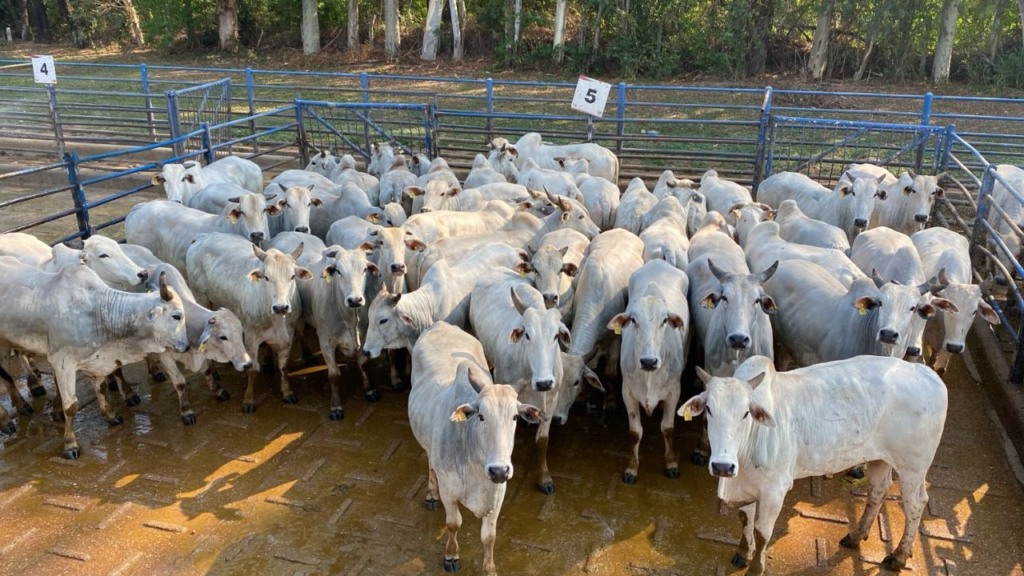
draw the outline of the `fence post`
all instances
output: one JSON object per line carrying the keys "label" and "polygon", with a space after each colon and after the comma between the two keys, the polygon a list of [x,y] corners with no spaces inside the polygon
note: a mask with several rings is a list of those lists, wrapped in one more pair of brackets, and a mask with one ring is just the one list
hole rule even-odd
{"label": "fence post", "polygon": [[624,134],[624,123],[626,103],[626,84],[622,82],[618,83],[617,103],[616,154],[620,155],[622,151],[622,142]]}
{"label": "fence post", "polygon": [[148,66],[144,63],[140,65],[140,75],[141,85],[144,96],[144,105],[146,109],[146,117],[151,140],[156,142],[156,135],[154,113],[152,107],[151,91],[148,70]]}
{"label": "fence post", "polygon": [[760,116],[754,165],[752,179],[752,189],[756,197],[757,188],[765,173],[765,158],[767,150],[767,134],[771,116],[772,98],[773,90],[771,86],[766,86]]}
{"label": "fence post", "polygon": [[486,122],[486,138],[488,144],[493,138],[493,115],[494,111],[493,88],[493,82],[492,78],[487,78],[485,82],[486,90],[485,103],[487,115]]}
{"label": "fence post", "polygon": [[[254,116],[256,112],[256,105],[254,83],[254,77],[253,70],[248,67],[245,70],[246,93],[248,104],[249,117]],[[257,131],[255,119],[250,119],[249,124],[251,135],[255,135]],[[252,143],[254,153],[259,153],[259,145],[258,138],[253,138]]]}
{"label": "fence post", "polygon": [[63,158],[66,165],[68,176],[68,181],[72,188],[71,191],[78,227],[83,238],[88,238],[92,233],[86,197],[84,190],[80,182],[78,173],[79,155],[77,151],[63,154]]}
{"label": "fence post", "polygon": [[587,119],[586,142],[590,144],[593,140],[594,132],[594,121],[593,116],[587,115]]}
{"label": "fence post", "polygon": [[988,165],[984,171],[978,193],[976,215],[972,233],[971,243],[972,253],[974,246],[984,246],[986,231],[983,222],[986,221],[989,208],[988,203],[995,180],[993,174],[995,167],[994,165]]}
{"label": "fence post", "polygon": [[59,116],[59,112],[56,95],[56,89],[54,84],[47,84],[48,104],[51,123],[59,156],[63,157],[66,152],[65,144],[61,121]]}
{"label": "fence post", "polygon": [[[360,74],[361,99],[364,104],[369,103],[369,78],[368,73],[364,72]],[[365,150],[370,152],[371,146],[369,124],[369,110],[366,108],[362,108],[361,112],[364,118],[364,132]]]}
{"label": "fence post", "polygon": [[[929,126],[932,112],[933,98],[933,93],[929,92],[924,95],[920,123],[923,126]],[[926,141],[922,141],[918,148],[915,160],[914,169],[915,173],[921,173],[926,145]]]}
{"label": "fence post", "polygon": [[200,136],[205,160],[208,165],[216,160],[216,156],[212,144],[212,140],[209,127],[209,123],[205,122],[201,122],[200,125],[202,132]]}
{"label": "fence post", "polygon": [[182,156],[184,153],[184,143],[175,139],[180,136],[180,128],[176,93],[172,90],[169,90],[164,93],[167,101],[167,111],[169,131],[169,138],[176,141],[172,144],[175,156]]}
{"label": "fence post", "polygon": [[301,164],[304,168],[308,164],[309,160],[308,154],[303,112],[303,105],[298,101],[295,102],[296,128],[296,143],[298,147]]}
{"label": "fence post", "polygon": [[950,159],[952,152],[953,137],[955,133],[955,124],[948,124],[944,136],[944,140],[942,154],[939,164],[939,172],[945,172],[948,170]]}
{"label": "fence post", "polygon": [[429,103],[424,108],[424,123],[425,145],[425,152],[432,157],[436,157],[436,153],[432,150],[433,144],[432,130],[435,107]]}

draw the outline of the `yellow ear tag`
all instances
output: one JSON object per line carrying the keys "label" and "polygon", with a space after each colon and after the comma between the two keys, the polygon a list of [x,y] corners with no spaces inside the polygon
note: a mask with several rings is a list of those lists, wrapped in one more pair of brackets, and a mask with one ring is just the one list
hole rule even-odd
{"label": "yellow ear tag", "polygon": [[684,421],[691,421],[693,418],[691,411],[689,406],[687,405],[684,409],[682,414]]}
{"label": "yellow ear tag", "polygon": [[622,328],[621,326],[616,324],[613,329],[614,334],[619,335],[623,334],[622,333]]}
{"label": "yellow ear tag", "polygon": [[518,272],[520,277],[526,277],[527,275],[527,273],[523,270],[520,269]]}
{"label": "yellow ear tag", "polygon": [[254,283],[258,283],[260,279],[261,278],[257,275],[252,274],[249,276],[250,282]]}
{"label": "yellow ear tag", "polygon": [[329,284],[331,282],[331,278],[332,274],[325,269],[324,269],[321,274],[322,278],[326,281],[325,282]]}
{"label": "yellow ear tag", "polygon": [[865,306],[861,305],[862,306],[858,306],[858,312],[860,316],[865,316],[867,312],[867,310]]}
{"label": "yellow ear tag", "polygon": [[453,422],[465,422],[467,419],[466,415],[461,410],[457,410],[451,415],[450,420]]}
{"label": "yellow ear tag", "polygon": [[201,353],[205,353],[207,346],[207,341],[205,340],[199,344],[198,351]]}
{"label": "yellow ear tag", "polygon": [[716,304],[711,296],[705,298],[701,303],[701,307],[706,309],[713,310],[716,306]]}
{"label": "yellow ear tag", "polygon": [[233,213],[228,214],[228,219],[229,223],[233,224],[237,223],[238,219]]}

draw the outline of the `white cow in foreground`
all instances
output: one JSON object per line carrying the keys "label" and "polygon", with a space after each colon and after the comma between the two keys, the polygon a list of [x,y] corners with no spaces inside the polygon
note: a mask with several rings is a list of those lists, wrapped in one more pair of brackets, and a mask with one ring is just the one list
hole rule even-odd
{"label": "white cow in foreground", "polygon": [[553,145],[543,144],[540,133],[532,132],[524,135],[517,141],[515,145],[508,148],[515,155],[519,169],[523,170],[526,159],[533,159],[543,168],[559,170],[558,158],[585,158],[589,164],[588,170],[591,175],[601,177],[617,185],[619,176],[619,160],[609,149],[593,143],[579,143],[563,145]]}
{"label": "white cow in foreground", "polygon": [[723,214],[728,214],[733,206],[740,203],[749,203],[753,201],[750,190],[743,186],[720,177],[716,170],[708,170],[702,175],[698,191],[706,198],[708,211],[717,211]]}
{"label": "white cow in foreground", "polygon": [[868,537],[892,480],[892,470],[898,473],[905,520],[904,534],[895,550],[881,561],[884,569],[900,572],[909,559],[928,497],[924,481],[942,436],[947,408],[947,392],[941,379],[927,367],[897,359],[864,356],[785,372],[775,372],[771,359],[753,356],[738,368],[733,378],[712,377],[697,369],[707,391],[686,401],[678,412],[686,420],[705,412],[712,450],[708,471],[719,479],[718,496],[729,505],[739,507],[745,531],[732,565],[740,568],[750,562],[747,574],[760,575],[765,569],[767,548],[785,497],[796,479],[838,473],[866,461],[869,486],[866,508],[857,526],[839,544],[854,549]]}
{"label": "white cow in foreground", "polygon": [[0,235],[0,256],[11,256],[23,263],[47,272],[57,272],[63,267],[84,264],[96,272],[103,281],[114,287],[125,288],[138,285],[148,278],[148,272],[125,255],[120,244],[109,238],[97,235],[91,236],[80,242],[78,250],[59,244],[52,248],[31,234],[11,232]]}
{"label": "white cow in foreground", "polygon": [[909,235],[923,229],[929,219],[934,201],[945,193],[938,185],[938,181],[945,177],[945,172],[935,176],[917,175],[909,170],[901,174],[898,178],[885,168],[871,164],[850,164],[847,173],[856,177],[875,178],[887,194],[887,200],[877,205],[871,219],[870,228],[885,226]]}
{"label": "white cow in foreground", "polygon": [[233,183],[250,192],[261,192],[263,188],[263,177],[261,168],[255,162],[235,156],[228,156],[202,167],[198,162],[193,160],[178,164],[167,164],[162,166],[161,174],[154,176],[151,182],[155,185],[163,184],[168,201],[187,204],[192,195],[215,183]]}
{"label": "white cow in foreground", "polygon": [[857,234],[868,227],[877,202],[887,200],[886,191],[877,186],[883,177],[873,178],[855,177],[847,173],[843,174],[832,191],[803,174],[791,172],[780,172],[764,180],[758,187],[757,200],[778,209],[785,199],[794,199],[802,211],[808,216],[843,229],[851,243]]}
{"label": "white cow in foreground", "polygon": [[517,419],[536,424],[545,416],[538,408],[518,402],[516,389],[508,385],[492,383],[487,370],[487,361],[479,341],[454,326],[440,321],[426,330],[415,346],[412,358],[412,387],[409,397],[409,421],[413,434],[427,455],[428,467],[427,510],[435,510],[440,499],[446,514],[447,539],[443,567],[447,573],[460,570],[460,556],[457,535],[462,523],[460,503],[481,519],[481,540],[483,548],[483,572],[489,576],[495,575],[494,547],[497,521],[507,488],[507,481],[513,477],[512,455]]}
{"label": "white cow in foreground", "polygon": [[811,246],[848,251],[851,244],[845,232],[836,226],[811,218],[804,213],[793,199],[787,199],[780,204],[774,216],[774,221],[778,223],[780,230],[780,235],[785,241]]}

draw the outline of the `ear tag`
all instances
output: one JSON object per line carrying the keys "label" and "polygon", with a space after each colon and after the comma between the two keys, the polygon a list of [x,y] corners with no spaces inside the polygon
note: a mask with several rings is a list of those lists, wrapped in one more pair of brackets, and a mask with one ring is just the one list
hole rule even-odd
{"label": "ear tag", "polygon": [[524,270],[519,270],[518,272],[520,277],[526,277],[527,275],[526,271]]}
{"label": "ear tag", "polygon": [[622,333],[622,327],[619,325],[615,325],[613,329],[614,334],[619,335],[623,334]]}
{"label": "ear tag", "polygon": [[238,219],[233,213],[229,213],[228,218],[229,223],[233,224],[237,223]]}
{"label": "ear tag", "polygon": [[467,418],[463,411],[457,410],[451,415],[450,420],[453,422],[466,422]]}
{"label": "ear tag", "polygon": [[867,312],[866,306],[862,305],[858,306],[858,312],[860,316],[865,316]]}
{"label": "ear tag", "polygon": [[257,275],[250,275],[249,278],[251,283],[258,283],[260,279],[261,278]]}
{"label": "ear tag", "polygon": [[701,303],[701,307],[710,310],[716,309],[716,304],[711,296],[706,297]]}
{"label": "ear tag", "polygon": [[330,273],[325,269],[324,269],[321,274],[322,277],[328,285],[331,281],[331,277],[333,275]]}
{"label": "ear tag", "polygon": [[201,353],[205,353],[205,352],[207,348],[207,340],[205,340],[199,344],[198,351]]}
{"label": "ear tag", "polygon": [[693,418],[689,405],[687,405],[684,409],[682,414],[684,421],[691,421]]}

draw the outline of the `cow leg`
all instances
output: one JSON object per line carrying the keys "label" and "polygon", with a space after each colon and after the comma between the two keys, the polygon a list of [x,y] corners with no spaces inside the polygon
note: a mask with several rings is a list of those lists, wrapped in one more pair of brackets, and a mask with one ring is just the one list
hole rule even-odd
{"label": "cow leg", "polygon": [[496,539],[496,526],[504,495],[504,490],[502,490],[502,495],[498,497],[492,510],[485,516],[481,520],[481,540],[484,553],[483,558],[483,568],[485,576],[496,576],[497,573],[494,558],[494,546]]}
{"label": "cow leg", "polygon": [[271,348],[275,354],[280,375],[280,387],[284,403],[293,404],[298,402],[297,395],[292,391],[287,374],[287,368],[290,351],[290,342],[271,344]]}
{"label": "cow leg", "polygon": [[46,395],[46,391],[41,379],[41,375],[31,364],[27,356],[18,352],[17,356],[22,365],[26,375],[26,381],[31,393],[35,397],[41,397]]}
{"label": "cow leg", "polygon": [[203,373],[207,385],[214,398],[220,401],[225,401],[230,400],[230,394],[221,386],[219,374],[215,370],[212,363],[208,363]]}
{"label": "cow leg", "polygon": [[891,475],[892,467],[881,461],[871,461],[866,464],[866,473],[869,483],[866,507],[855,531],[850,533],[839,542],[845,548],[855,549],[859,548],[860,542],[867,539],[870,530],[881,507],[892,480]]}
{"label": "cow leg", "polygon": [[[33,408],[21,395],[12,376],[0,365],[0,378],[11,399],[12,403],[15,407],[18,413],[22,415],[29,415],[35,412]],[[6,429],[7,425],[3,423],[3,428]]]}
{"label": "cow leg", "polygon": [[168,375],[163,368],[161,363],[159,361],[159,355],[153,355],[151,354],[146,356],[147,370],[154,382],[162,383],[168,380]]}
{"label": "cow leg", "polygon": [[127,406],[137,406],[141,404],[141,399],[124,376],[122,367],[118,367],[108,378],[113,380],[123,400]]}
{"label": "cow leg", "polygon": [[909,471],[904,469],[899,471],[905,521],[904,533],[896,550],[883,559],[881,566],[889,571],[900,572],[906,565],[907,561],[912,555],[913,547],[925,506],[929,499],[926,491],[924,474],[916,471]]}
{"label": "cow leg", "polygon": [[786,490],[775,487],[769,487],[757,502],[753,533],[754,545],[754,551],[747,574],[753,576],[758,576],[764,573],[765,569],[767,548],[773,533],[774,525],[781,510]]}
{"label": "cow leg", "polygon": [[668,478],[674,479],[679,477],[679,467],[677,454],[674,447],[674,410],[667,409],[667,405],[663,410],[663,417],[661,429],[665,445],[665,473]]}
{"label": "cow leg", "polygon": [[244,395],[242,409],[244,413],[254,413],[256,409],[254,394],[254,386],[257,378],[261,371],[259,352],[260,342],[254,339],[250,340],[247,335],[242,338],[244,338],[246,350],[252,360],[252,367],[246,372],[247,380],[247,386]]}
{"label": "cow leg", "polygon": [[732,566],[738,569],[741,569],[747,566],[754,554],[754,520],[756,513],[757,503],[755,502],[743,506],[739,508],[739,514],[742,526],[742,537],[736,553],[731,561]]}
{"label": "cow leg", "polygon": [[[341,376],[336,359],[336,348],[333,343],[320,339],[320,346],[327,369],[331,391],[330,412],[329,416],[332,421],[341,421],[344,417],[344,412],[340,396]],[[364,356],[362,353],[358,356]]]}
{"label": "cow leg", "polygon": [[710,443],[708,435],[706,420],[700,423],[701,431],[701,437],[691,456],[691,462],[696,465],[701,466],[706,466],[710,455]]}
{"label": "cow leg", "polygon": [[194,425],[196,422],[196,417],[189,403],[185,378],[178,368],[176,362],[170,354],[160,354],[158,358],[162,371],[169,376],[172,384],[178,396],[181,419],[185,425]]}
{"label": "cow leg", "polygon": [[375,386],[371,383],[365,367],[369,361],[368,357],[357,350],[354,356],[356,360],[357,367],[359,371],[366,399],[370,402],[379,402],[381,398],[380,394]]}
{"label": "cow leg", "polygon": [[57,354],[56,357],[51,355],[51,360],[55,373],[56,386],[60,397],[60,404],[65,426],[62,457],[66,459],[77,460],[81,454],[73,429],[73,422],[79,408],[79,403],[75,392],[76,380],[76,364],[70,359]]}
{"label": "cow leg", "polygon": [[460,562],[459,545],[457,539],[458,532],[461,526],[462,518],[459,506],[458,500],[450,495],[446,495],[443,501],[446,514],[447,541],[446,543],[443,567],[445,572],[458,572],[461,568]]}
{"label": "cow leg", "polygon": [[[548,466],[548,458],[547,458],[551,425],[551,418],[549,416],[542,419],[538,427],[536,438],[536,442],[538,450],[538,475],[539,481],[538,485],[541,491],[546,495],[554,494],[555,488]],[[545,397],[548,395],[554,396],[554,392],[546,392]]]}
{"label": "cow leg", "polygon": [[425,507],[430,511],[436,511],[440,500],[438,482],[435,471],[428,465],[428,481],[427,494],[425,502]]}
{"label": "cow leg", "polygon": [[17,430],[16,424],[12,421],[10,413],[0,404],[0,431],[13,435]]}
{"label": "cow leg", "polygon": [[405,377],[408,373],[410,364],[408,351],[405,348],[388,350],[388,354],[390,362],[390,368],[389,373],[393,392],[401,392],[405,390]]}
{"label": "cow leg", "polygon": [[102,377],[90,377],[89,379],[95,393],[100,410],[104,413],[108,422],[111,426],[121,425],[124,422],[123,417],[116,413],[111,406],[107,398],[104,390],[104,386],[106,379]]}
{"label": "cow leg", "polygon": [[630,382],[624,381],[622,387],[623,403],[626,409],[628,417],[629,436],[631,444],[631,453],[628,465],[622,476],[622,481],[627,484],[635,484],[637,480],[639,461],[639,450],[643,432],[639,403],[633,394],[633,387]]}

